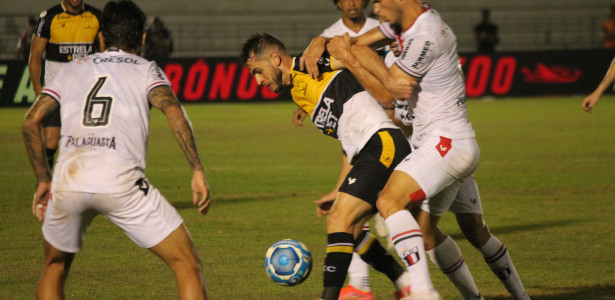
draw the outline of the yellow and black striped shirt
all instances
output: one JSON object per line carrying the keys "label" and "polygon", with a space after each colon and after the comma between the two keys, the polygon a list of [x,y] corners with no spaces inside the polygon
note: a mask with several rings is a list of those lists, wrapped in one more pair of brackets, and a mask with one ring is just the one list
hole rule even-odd
{"label": "yellow and black striped shirt", "polygon": [[65,10],[61,3],[46,11],[42,12],[39,18],[35,34],[40,37],[48,40],[45,52],[46,59],[50,61],[63,62],[68,62],[76,58],[82,57],[95,52],[96,47],[95,42],[100,26],[100,21],[101,11],[86,4],[85,3],[83,12],[79,14],[72,14]]}
{"label": "yellow and black striped shirt", "polygon": [[293,59],[293,65],[291,69],[292,86],[291,93],[294,102],[310,116],[313,123],[320,131],[327,135],[337,138],[338,121],[343,112],[344,104],[356,94],[365,90],[348,70],[335,70],[330,67],[330,56],[325,52],[318,65],[321,76],[315,80],[307,73],[299,69],[299,62],[300,56]]}

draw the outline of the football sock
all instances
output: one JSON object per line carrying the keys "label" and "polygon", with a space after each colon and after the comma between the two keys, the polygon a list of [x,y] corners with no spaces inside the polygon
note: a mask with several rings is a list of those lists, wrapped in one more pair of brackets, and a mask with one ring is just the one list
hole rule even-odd
{"label": "football sock", "polygon": [[417,223],[408,210],[401,210],[388,217],[385,221],[389,230],[389,234],[399,256],[406,266],[410,277],[411,288],[413,292],[415,291],[419,292],[423,291],[434,290],[433,284],[430,279],[427,263],[425,256],[424,244],[421,231]]}
{"label": "football sock", "polygon": [[[388,251],[385,250],[377,239],[369,232],[362,231],[359,236],[355,240],[355,250],[366,263],[370,265],[376,270],[386,275],[394,283],[404,273],[405,273],[403,268]],[[403,288],[409,284],[409,282],[405,285],[397,288]]]}
{"label": "football sock", "polygon": [[323,269],[324,273],[324,278],[323,283],[324,289],[321,298],[327,300],[337,300],[341,289],[344,283],[349,265],[354,251],[354,240],[352,234],[342,232],[328,233],[328,243],[325,261]]}
{"label": "football sock", "polygon": [[359,290],[364,291],[371,291],[371,287],[369,279],[369,265],[363,261],[359,255],[354,251],[351,262],[348,269],[348,284]]}
{"label": "football sock", "polygon": [[55,154],[57,149],[55,149],[45,148],[45,152],[47,160],[48,165],[50,170],[52,170],[54,165]]}
{"label": "football sock", "polygon": [[[369,278],[369,265],[361,259],[361,258],[355,251],[353,253],[352,259],[348,269],[348,284],[353,286],[355,288],[364,291],[371,291],[371,288]],[[366,222],[362,229],[362,235],[369,232],[369,222]]]}
{"label": "football sock", "polygon": [[449,236],[440,244],[433,249],[426,252],[430,257],[431,261],[447,276],[450,281],[454,283],[462,296],[463,299],[480,299],[481,296],[469,270],[457,245],[453,239]]}
{"label": "football sock", "polygon": [[482,254],[486,262],[496,276],[500,279],[514,299],[530,299],[525,290],[505,246],[494,236],[492,235],[488,241],[483,246],[478,249]]}

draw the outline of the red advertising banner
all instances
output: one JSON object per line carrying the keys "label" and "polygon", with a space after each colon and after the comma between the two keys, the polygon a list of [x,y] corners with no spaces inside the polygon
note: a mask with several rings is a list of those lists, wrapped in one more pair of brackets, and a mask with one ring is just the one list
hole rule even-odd
{"label": "red advertising banner", "polygon": [[[602,79],[615,55],[615,51],[601,50],[571,50],[566,51],[517,52],[513,53],[497,53],[489,55],[461,54],[461,66],[466,78],[466,91],[469,98],[488,96],[528,96],[551,95],[577,95],[590,93]],[[235,58],[196,58],[194,59],[172,59],[160,64],[172,84],[172,88],[180,100],[185,103],[261,102],[276,101],[290,101],[289,88],[279,94],[273,93],[266,87],[260,87],[245,67]],[[34,102],[34,94],[31,88],[26,61],[0,61],[0,106],[27,106]]]}

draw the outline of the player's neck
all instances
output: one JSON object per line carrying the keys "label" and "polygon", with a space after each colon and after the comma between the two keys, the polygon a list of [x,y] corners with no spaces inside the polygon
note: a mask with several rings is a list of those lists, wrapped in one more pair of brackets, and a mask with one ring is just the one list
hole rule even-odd
{"label": "player's neck", "polygon": [[342,21],[346,27],[357,33],[362,29],[366,21],[366,17],[363,15],[361,15],[354,18],[350,18],[345,16],[342,17]]}
{"label": "player's neck", "polygon": [[425,11],[427,10],[425,7],[420,4],[421,3],[417,1],[415,2],[414,2],[410,5],[403,8],[403,12],[402,19],[400,26],[402,29],[404,31],[411,27],[419,16]]}
{"label": "player's neck", "polygon": [[81,5],[77,6],[73,6],[68,2],[70,1],[62,1],[62,5],[65,11],[71,14],[81,14],[84,10],[84,4],[82,3]]}

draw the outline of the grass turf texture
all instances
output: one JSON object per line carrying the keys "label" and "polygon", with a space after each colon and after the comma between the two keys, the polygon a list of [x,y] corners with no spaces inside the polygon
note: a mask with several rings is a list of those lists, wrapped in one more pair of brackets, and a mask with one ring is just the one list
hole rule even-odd
{"label": "grass turf texture", "polygon": [[[191,203],[189,168],[161,113],[153,110],[147,173],[149,179],[180,211],[202,257],[208,290],[212,299],[315,299],[320,296],[326,236],[324,219],[317,219],[312,202],[334,186],[340,162],[340,147],[336,141],[317,132],[309,121],[299,130],[291,125],[291,113],[296,107],[292,103],[187,105],[186,109],[191,118],[211,189],[212,206],[208,216],[199,216]],[[481,193],[486,220],[494,234],[507,246],[527,290],[534,299],[613,299],[615,292],[614,256],[615,174],[615,99],[605,96],[590,115],[580,109],[581,98],[564,98],[469,100],[468,107],[481,149],[481,163],[476,173]],[[0,203],[0,287],[0,299],[32,299],[42,268],[41,225],[30,212],[35,180],[22,143],[20,128],[26,109],[1,109],[0,114],[0,186],[3,193]],[[88,231],[83,251],[75,258],[66,289],[68,299],[176,299],[174,276],[157,257],[133,244],[120,230],[103,217],[97,217]],[[306,244],[314,257],[313,273],[305,283],[291,288],[277,286],[267,278],[263,265],[265,252],[275,241],[291,237]],[[441,227],[456,239],[479,288],[487,299],[508,299],[508,293],[487,267],[479,253],[463,238],[450,213],[441,220]],[[454,286],[430,263],[432,281],[445,299],[460,298]],[[376,299],[392,299],[393,286],[383,275],[372,272],[371,280]]]}

